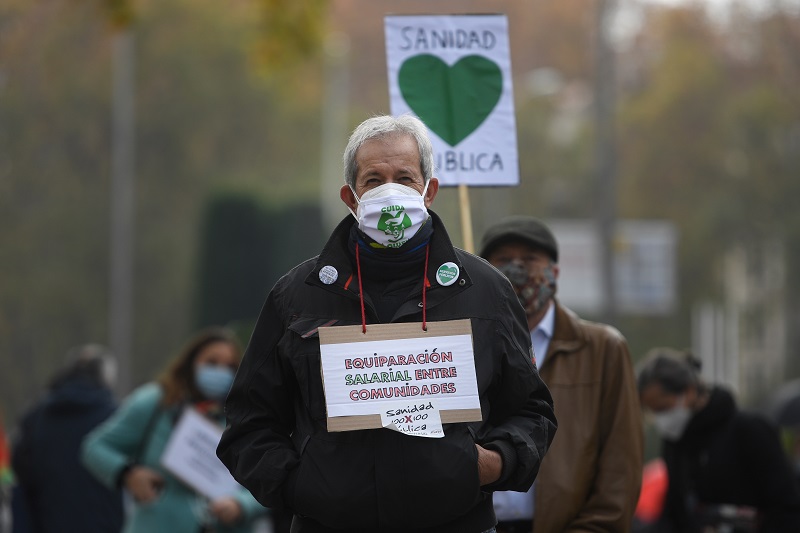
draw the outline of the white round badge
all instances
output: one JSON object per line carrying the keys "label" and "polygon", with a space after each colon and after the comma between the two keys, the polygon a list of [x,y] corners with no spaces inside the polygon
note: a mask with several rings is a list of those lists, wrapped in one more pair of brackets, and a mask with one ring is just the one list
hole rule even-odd
{"label": "white round badge", "polygon": [[325,265],[319,272],[319,278],[321,282],[327,285],[333,284],[338,278],[338,272],[336,268],[329,265]]}
{"label": "white round badge", "polygon": [[452,262],[446,262],[439,267],[436,273],[436,279],[439,284],[443,286],[448,286],[454,284],[458,279],[460,271],[458,265]]}

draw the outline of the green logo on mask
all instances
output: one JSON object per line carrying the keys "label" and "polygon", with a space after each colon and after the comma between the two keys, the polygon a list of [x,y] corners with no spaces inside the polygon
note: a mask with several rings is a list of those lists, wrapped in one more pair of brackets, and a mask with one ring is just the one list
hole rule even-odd
{"label": "green logo on mask", "polygon": [[411,227],[412,223],[403,206],[393,206],[384,208],[377,225],[377,229],[384,232],[389,237],[389,243],[397,243],[404,240],[404,235],[405,229]]}

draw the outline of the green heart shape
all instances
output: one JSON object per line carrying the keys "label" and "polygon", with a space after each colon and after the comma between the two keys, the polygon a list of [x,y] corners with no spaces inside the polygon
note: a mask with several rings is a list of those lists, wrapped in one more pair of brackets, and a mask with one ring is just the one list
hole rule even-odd
{"label": "green heart shape", "polygon": [[437,274],[437,278],[441,283],[445,283],[449,282],[455,278],[458,274],[458,269],[454,267],[450,267],[443,265],[438,269]]}
{"label": "green heart shape", "polygon": [[455,146],[479,127],[492,111],[500,99],[503,86],[502,72],[496,63],[484,57],[476,55],[464,56],[449,68],[439,57],[427,53],[408,58],[401,66],[398,73],[398,81],[401,93],[407,104],[428,127],[451,146]]}

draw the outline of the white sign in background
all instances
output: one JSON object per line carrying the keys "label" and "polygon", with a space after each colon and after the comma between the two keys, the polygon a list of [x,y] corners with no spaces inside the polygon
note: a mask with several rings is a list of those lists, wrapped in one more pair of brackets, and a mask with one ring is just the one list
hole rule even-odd
{"label": "white sign in background", "polygon": [[[453,335],[447,336],[333,344],[321,344],[321,357],[328,417],[379,414],[401,402],[412,403],[434,402],[438,410],[480,409],[471,335]],[[389,366],[390,358],[406,357],[410,354],[419,359],[419,354],[432,354],[434,349],[439,354],[445,353],[452,354],[452,361],[429,362]],[[382,399],[364,399],[375,389],[392,389],[396,387],[413,394]],[[456,376],[420,378],[418,372],[432,371],[440,376],[450,373],[451,368],[455,369]],[[392,381],[371,381],[376,373],[378,379],[391,379]],[[442,392],[442,384],[447,384],[446,392]],[[369,367],[363,366],[364,361],[373,366]],[[425,395],[423,387],[430,392]],[[372,382],[366,384],[362,378]]]}
{"label": "white sign in background", "polygon": [[613,263],[615,283],[620,310],[637,314],[667,314],[673,311],[677,302],[676,260],[677,254],[677,233],[673,222],[653,220],[623,220],[618,222],[614,240],[614,258]]}
{"label": "white sign in background", "polygon": [[[663,315],[672,312],[677,304],[677,232],[672,222],[663,220],[643,220],[627,219],[618,221],[613,240],[613,264],[617,305],[620,312],[641,315]],[[567,306],[577,311],[592,314],[602,311],[602,284],[600,268],[601,246],[596,223],[591,220],[576,219],[572,220],[559,219],[546,221],[559,243],[559,299]]]}
{"label": "white sign in background", "polygon": [[193,409],[187,407],[182,414],[166,446],[161,458],[162,465],[170,472],[197,492],[211,500],[234,494],[240,487],[223,463],[218,458],[215,451],[221,437],[223,429]]}
{"label": "white sign in background", "polygon": [[519,172],[507,17],[503,15],[453,15],[449,16],[385,16],[385,30],[391,113],[396,116],[408,113],[418,116],[429,127],[436,161],[435,173],[442,185],[497,186],[519,185]]}

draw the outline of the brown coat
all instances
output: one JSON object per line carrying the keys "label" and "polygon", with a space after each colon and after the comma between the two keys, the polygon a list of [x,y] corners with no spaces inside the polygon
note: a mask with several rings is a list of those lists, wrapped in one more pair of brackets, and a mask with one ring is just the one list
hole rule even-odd
{"label": "brown coat", "polygon": [[641,412],[627,343],[620,333],[612,327],[582,320],[565,307],[557,304],[554,331],[540,374],[552,393],[559,429],[542,465],[536,481],[534,533],[576,532],[580,531],[629,532],[641,485],[643,452],[643,434]]}

